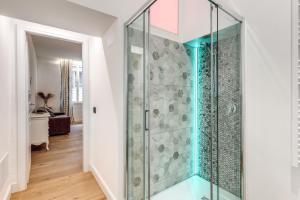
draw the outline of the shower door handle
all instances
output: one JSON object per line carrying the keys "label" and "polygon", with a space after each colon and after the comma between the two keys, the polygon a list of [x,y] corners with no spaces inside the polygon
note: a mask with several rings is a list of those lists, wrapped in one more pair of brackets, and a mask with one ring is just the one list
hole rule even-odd
{"label": "shower door handle", "polygon": [[144,119],[145,121],[144,120],[145,127],[145,131],[149,131],[149,110],[145,110],[144,114],[145,113]]}

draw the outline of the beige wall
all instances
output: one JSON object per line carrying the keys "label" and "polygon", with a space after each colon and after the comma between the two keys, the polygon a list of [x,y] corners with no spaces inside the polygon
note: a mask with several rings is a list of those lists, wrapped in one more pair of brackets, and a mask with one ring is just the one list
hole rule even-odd
{"label": "beige wall", "polygon": [[[48,106],[52,107],[55,111],[59,112],[60,110],[60,101],[61,81],[60,64],[52,60],[40,58],[38,58],[37,83],[37,92],[44,92],[44,94],[53,93],[54,97],[48,100]],[[43,106],[43,102],[41,98],[37,96],[37,107],[39,107]]]}

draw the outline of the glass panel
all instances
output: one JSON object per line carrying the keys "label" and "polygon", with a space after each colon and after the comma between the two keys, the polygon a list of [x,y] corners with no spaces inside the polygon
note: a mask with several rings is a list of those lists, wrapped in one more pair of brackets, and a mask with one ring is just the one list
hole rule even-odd
{"label": "glass panel", "polygon": [[185,47],[187,48],[190,59],[194,68],[193,75],[194,73],[194,90],[195,100],[194,109],[194,119],[196,122],[194,125],[194,140],[193,144],[194,152],[194,174],[196,175],[197,179],[193,186],[198,194],[196,199],[205,199],[203,200],[213,199],[213,185],[216,178],[216,152],[215,145],[216,141],[212,139],[215,123],[214,111],[215,107],[215,95],[213,95],[214,83],[214,75],[216,67],[215,64],[215,53],[210,49],[215,49],[216,43],[216,34],[214,34],[217,29],[212,22],[216,19],[214,13],[216,8],[207,1],[207,5],[203,4],[201,8],[202,13],[207,13],[207,15],[202,16],[198,22],[202,25],[199,34],[197,38],[185,43]]}
{"label": "glass panel", "polygon": [[127,27],[127,69],[128,73],[127,94],[127,200],[138,200],[145,199],[147,188],[147,181],[148,183],[146,172],[146,143],[144,130],[145,130],[145,80],[144,76],[145,70],[145,15],[143,14]]}
{"label": "glass panel", "polygon": [[151,195],[151,191],[150,186],[151,188],[150,181],[151,177],[150,172],[151,167],[150,154],[149,145],[150,147],[150,124],[149,113],[150,105],[149,107],[150,95],[150,86],[149,88],[150,82],[150,78],[149,57],[149,48],[150,29],[149,31],[150,24],[149,13],[150,13],[149,9],[145,11],[144,16],[145,31],[144,33],[145,41],[144,45],[145,45],[144,51],[145,59],[145,65],[144,76],[145,82],[144,87],[145,95],[144,93],[145,101],[145,171],[146,177],[145,188],[146,186],[145,193],[145,199],[150,199]]}
{"label": "glass panel", "polygon": [[223,199],[234,200],[241,199],[241,159],[242,155],[241,150],[242,121],[241,76],[241,24],[221,9],[218,9],[218,33],[217,62],[217,98],[217,118],[217,138],[218,160],[217,164],[218,174],[218,183],[219,189],[218,194],[218,199]]}
{"label": "glass panel", "polygon": [[211,196],[210,194],[212,200],[219,200],[219,194],[218,179],[219,181],[218,167],[219,163],[218,162],[218,79],[217,81],[218,73],[218,29],[218,12],[219,10],[217,5],[211,3],[211,30],[210,34],[211,38],[211,45],[210,43],[211,49],[210,55],[211,67],[211,75],[212,73],[211,80],[211,115],[212,129],[210,139],[210,150],[211,156],[210,154],[211,168]]}
{"label": "glass panel", "polygon": [[[179,16],[180,24],[178,34],[166,31],[151,25],[151,9],[147,10],[132,23],[127,28],[128,93],[127,122],[127,200],[134,200],[167,200],[197,199],[208,200],[237,200],[241,198],[241,99],[240,70],[240,24],[225,13],[216,5],[204,0],[192,3],[185,0],[185,5],[181,10],[185,15]],[[164,14],[169,10],[162,10]]]}
{"label": "glass panel", "polygon": [[[175,195],[175,197],[184,192],[174,188],[172,194],[168,194],[168,189],[188,179],[194,175],[193,137],[194,135],[194,111],[193,102],[195,102],[194,87],[194,69],[184,44],[172,38],[172,33],[161,30],[152,26],[150,27],[149,48],[149,94],[150,144],[149,148],[150,152],[150,193],[153,199],[167,199],[165,196],[171,197]],[[169,13],[166,9],[165,13]]]}

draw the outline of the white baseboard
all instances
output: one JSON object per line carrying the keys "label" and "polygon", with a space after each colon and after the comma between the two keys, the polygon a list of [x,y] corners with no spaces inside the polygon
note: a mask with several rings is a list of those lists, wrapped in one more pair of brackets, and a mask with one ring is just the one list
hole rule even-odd
{"label": "white baseboard", "polygon": [[95,178],[98,184],[106,196],[108,200],[117,200],[117,198],[115,197],[110,189],[103,179],[100,175],[98,171],[96,170],[94,166],[90,166],[91,171]]}
{"label": "white baseboard", "polygon": [[0,199],[1,197],[2,196],[3,200],[10,200],[12,191],[11,190],[11,185],[7,184],[6,183],[7,188],[6,191],[2,191],[4,192],[3,195],[4,196],[0,195]]}
{"label": "white baseboard", "polygon": [[11,186],[11,193],[19,192],[25,190],[25,189],[18,187],[20,186],[16,183],[13,183]]}
{"label": "white baseboard", "polygon": [[10,187],[9,188],[4,196],[4,200],[10,200],[11,196],[11,192]]}

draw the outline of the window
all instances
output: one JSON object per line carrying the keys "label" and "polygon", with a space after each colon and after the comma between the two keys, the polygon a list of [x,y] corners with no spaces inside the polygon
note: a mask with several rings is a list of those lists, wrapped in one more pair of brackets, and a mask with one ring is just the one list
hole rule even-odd
{"label": "window", "polygon": [[71,89],[72,102],[75,103],[82,102],[83,98],[83,71],[82,62],[72,62],[71,80],[71,84],[72,90]]}

